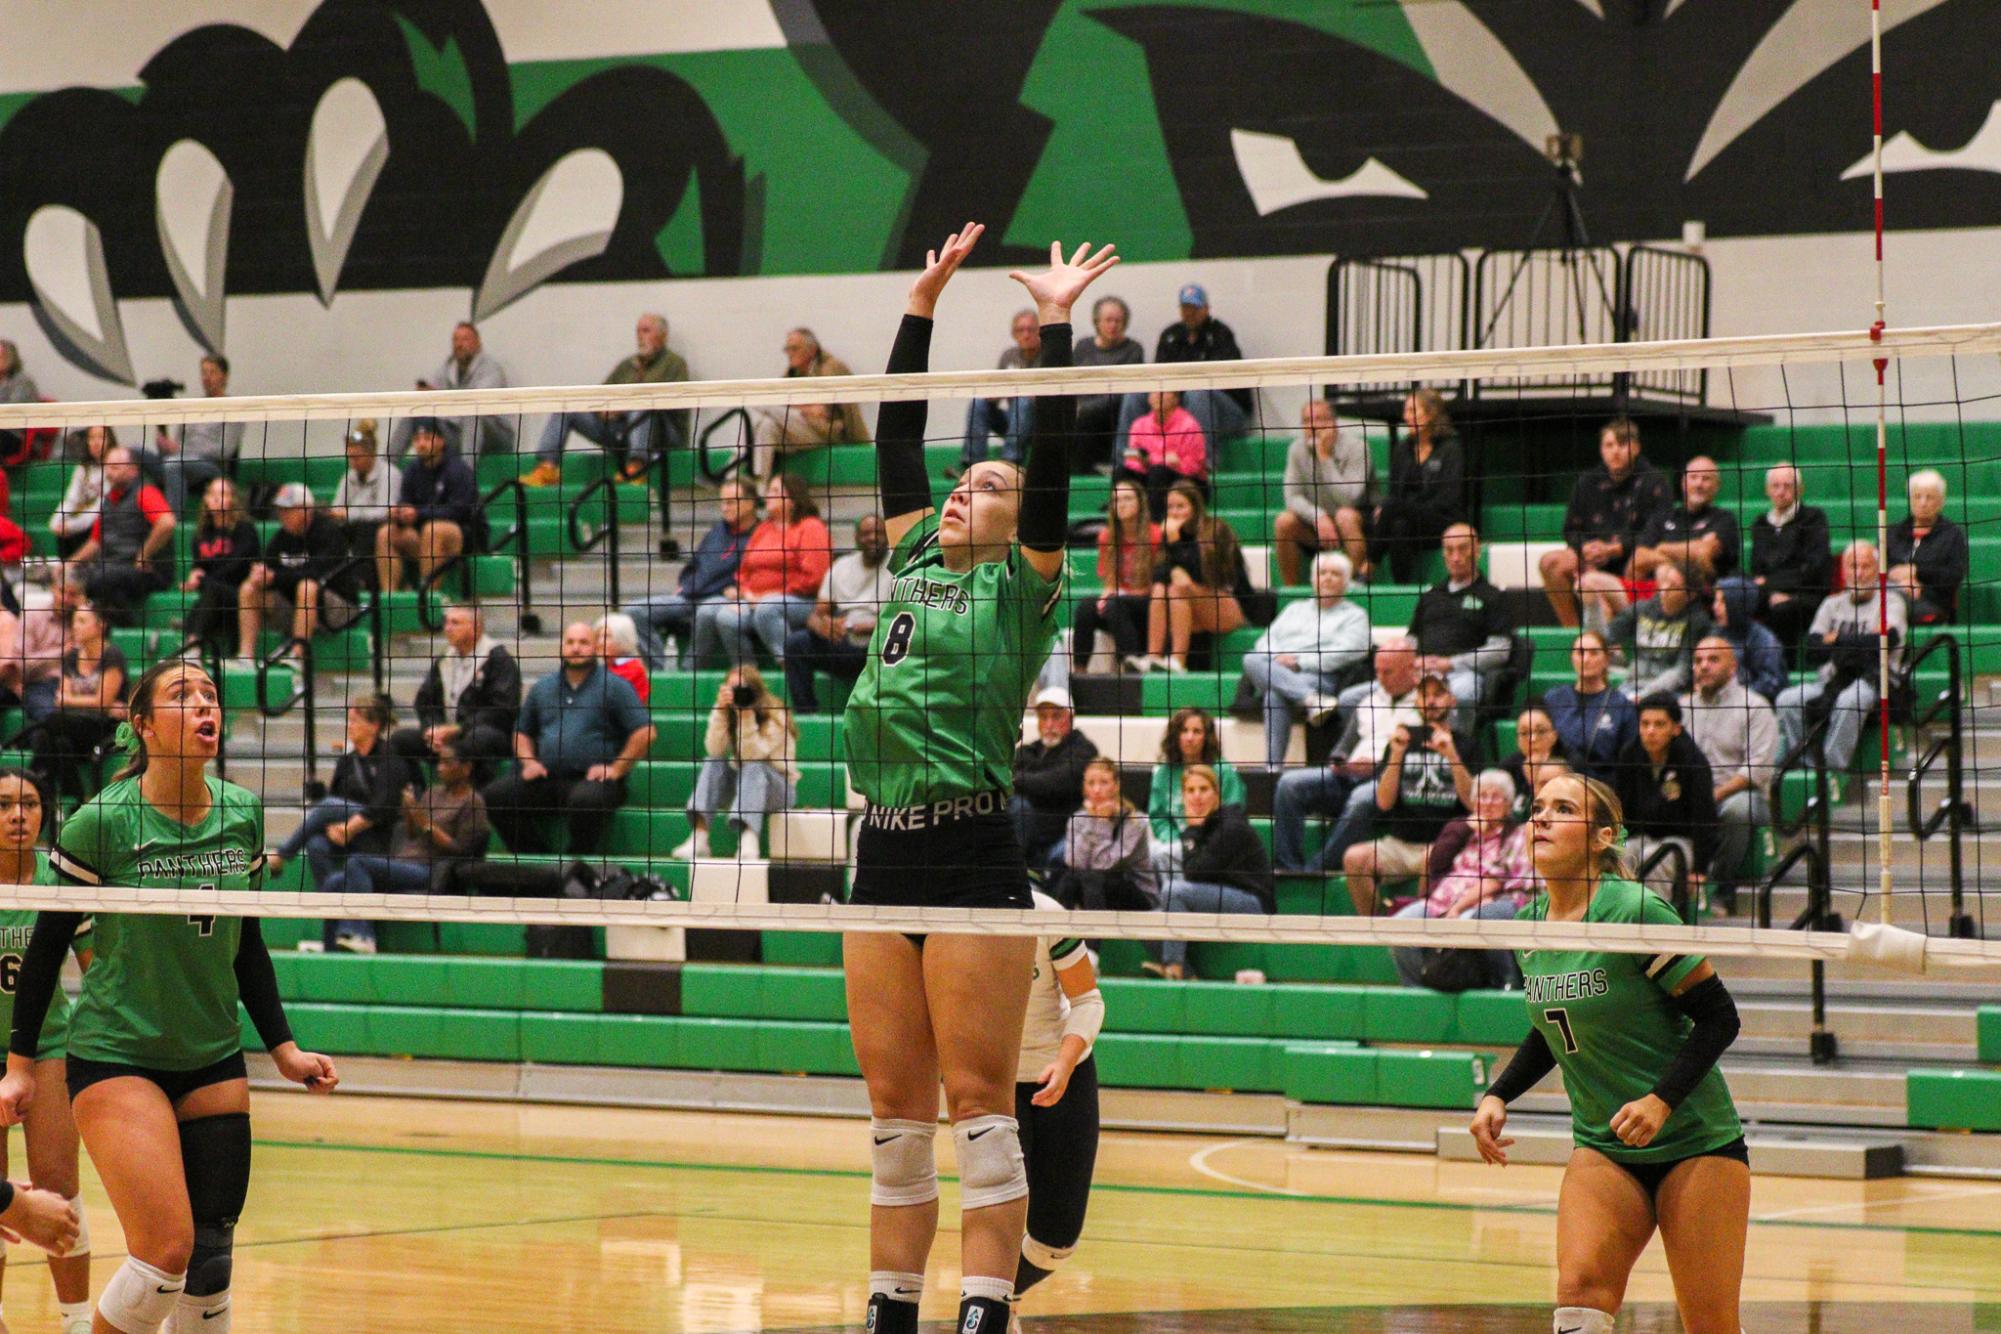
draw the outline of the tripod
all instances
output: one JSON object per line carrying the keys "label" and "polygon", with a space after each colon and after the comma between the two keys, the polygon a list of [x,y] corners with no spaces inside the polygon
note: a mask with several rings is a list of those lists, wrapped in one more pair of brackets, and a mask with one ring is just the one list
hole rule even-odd
{"label": "tripod", "polygon": [[[1592,246],[1579,200],[1582,139],[1578,134],[1556,134],[1548,139],[1544,151],[1553,169],[1553,191],[1516,261],[1485,328],[1480,331],[1476,346],[1487,347],[1535,254],[1543,248],[1544,236],[1554,221],[1558,231],[1557,260],[1567,275],[1564,285],[1577,330],[1583,335],[1591,328],[1591,317],[1600,311],[1611,320],[1614,341],[1624,341],[1629,335],[1629,323],[1614,294],[1617,276],[1608,277],[1604,260]],[[1615,383],[1615,398],[1624,399],[1624,376]]]}

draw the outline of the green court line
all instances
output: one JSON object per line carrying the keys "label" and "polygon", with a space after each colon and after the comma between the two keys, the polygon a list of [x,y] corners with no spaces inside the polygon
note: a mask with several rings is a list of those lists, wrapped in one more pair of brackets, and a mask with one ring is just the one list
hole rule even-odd
{"label": "green court line", "polygon": [[[753,1174],[866,1180],[870,1174],[859,1170],[692,1162],[391,1145],[346,1144],[329,1142],[256,1139],[256,1145],[267,1148],[530,1163],[571,1166],[635,1168],[674,1171]],[[1481,1212],[1554,1217],[1557,1211],[1550,1206],[1312,1194],[1283,1194],[1201,1187],[1096,1182],[1093,1192],[1263,1201],[1269,1203],[1323,1204],[1465,1213]],[[1793,1219],[1760,1219],[1753,1215],[1751,1226],[1922,1236],[2001,1239],[2001,1229],[1933,1225]],[[940,1174],[941,1181],[957,1181],[956,1177]]]}

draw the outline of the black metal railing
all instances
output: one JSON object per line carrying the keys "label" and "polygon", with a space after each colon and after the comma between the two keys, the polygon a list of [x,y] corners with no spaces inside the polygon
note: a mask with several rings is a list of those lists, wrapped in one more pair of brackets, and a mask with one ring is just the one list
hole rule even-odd
{"label": "black metal railing", "polygon": [[[744,408],[738,407],[729,410],[703,427],[697,438],[696,465],[703,476],[712,483],[720,483],[740,470],[752,441],[753,428],[749,414]],[[710,437],[733,422],[737,425],[736,444],[724,446],[721,461],[715,462],[711,452]]]}
{"label": "black metal railing", "polygon": [[[572,501],[566,516],[568,533],[573,551],[584,553],[604,546],[606,553],[607,603],[614,608],[622,605],[620,568],[619,476],[609,473],[586,485]],[[602,518],[594,531],[586,527],[591,506],[602,495]]]}
{"label": "black metal railing", "polygon": [[[532,602],[532,562],[530,554],[527,491],[518,478],[509,478],[495,485],[482,496],[478,509],[487,522],[487,540],[481,553],[463,552],[438,565],[416,588],[419,625],[434,633],[443,629],[443,605],[438,593],[447,577],[457,574],[462,595],[472,597],[475,583],[471,561],[475,555],[506,555],[510,548],[517,548],[517,596],[521,610],[518,622],[525,633],[540,633],[540,616],[528,609]],[[506,528],[497,530],[491,518],[497,502],[503,497],[511,499],[512,521]]]}
{"label": "black metal railing", "polygon": [[[1829,724],[1825,718],[1810,729],[1806,736],[1780,759],[1773,776],[1773,828],[1786,837],[1798,835],[1800,839],[1770,871],[1757,891],[1756,925],[1764,929],[1772,926],[1772,898],[1776,887],[1797,868],[1805,867],[1807,896],[1804,907],[1787,929],[1842,931],[1844,924],[1832,905],[1831,820],[1831,784],[1824,756],[1824,743]],[[1810,961],[1812,1025],[1808,1051],[1815,1064],[1831,1063],[1837,1052],[1836,1036],[1827,1026],[1825,964],[1820,959]],[[1796,820],[1789,819],[1783,809],[1782,794],[1786,775],[1797,770],[1811,774],[1813,791]]]}
{"label": "black metal railing", "polygon": [[1641,863],[1635,872],[1635,879],[1644,885],[1650,883],[1655,872],[1665,863],[1671,864],[1670,879],[1670,900],[1683,922],[1690,925],[1695,925],[1695,908],[1690,891],[1689,875],[1690,869],[1689,854],[1679,842],[1667,841],[1659,844]]}
{"label": "black metal railing", "polygon": [[[1964,696],[1961,658],[1955,636],[1940,633],[1913,653],[1904,667],[1908,678],[1914,680],[1918,666],[1936,654],[1944,653],[1948,677],[1945,688],[1928,704],[1913,710],[1909,723],[1914,738],[1944,717],[1944,730],[1921,749],[1913,744],[1913,757],[1906,782],[1907,819],[1915,840],[1922,845],[1943,829],[1947,831],[1951,904],[1948,935],[1968,939],[1977,937],[1977,925],[1965,909],[1963,841],[1966,828],[1975,821],[1964,790]],[[1923,811],[1922,783],[1941,760],[1945,763],[1946,794],[1928,816]]]}

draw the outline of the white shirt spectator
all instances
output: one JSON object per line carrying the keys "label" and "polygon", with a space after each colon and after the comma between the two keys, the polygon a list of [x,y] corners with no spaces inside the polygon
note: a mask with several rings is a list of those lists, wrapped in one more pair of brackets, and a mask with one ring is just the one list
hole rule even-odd
{"label": "white shirt spectator", "polygon": [[1712,695],[1698,689],[1681,697],[1685,731],[1695,742],[1711,766],[1714,782],[1718,785],[1742,776],[1756,792],[1768,796],[1779,745],[1778,725],[1772,705],[1734,678]]}
{"label": "white shirt spectator", "polygon": [[395,502],[398,482],[396,471],[384,458],[377,457],[372,473],[364,479],[352,467],[344,472],[332,502],[332,507],[343,511],[347,522],[362,523],[381,523],[387,520],[390,506]]}
{"label": "white shirt spectator", "polygon": [[880,607],[889,601],[895,578],[887,558],[872,569],[866,565],[860,552],[856,550],[832,562],[818,592],[818,597],[830,604],[834,616],[846,616],[849,642],[866,645],[878,620]]}
{"label": "white shirt spectator", "polygon": [[81,462],[74,467],[62,498],[48,522],[51,533],[66,537],[87,534],[97,519],[104,488],[104,473],[101,463]]}
{"label": "white shirt spectator", "polygon": [[1310,675],[1329,676],[1367,658],[1371,645],[1371,628],[1364,608],[1344,597],[1325,609],[1314,599],[1299,601],[1285,607],[1258,639],[1252,652],[1273,655],[1295,655],[1299,661],[1298,671]]}

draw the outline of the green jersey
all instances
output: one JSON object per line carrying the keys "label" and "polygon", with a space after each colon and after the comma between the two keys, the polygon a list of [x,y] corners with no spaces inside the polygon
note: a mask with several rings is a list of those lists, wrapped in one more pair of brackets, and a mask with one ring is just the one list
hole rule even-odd
{"label": "green jersey", "polygon": [[[11,1031],[15,992],[21,966],[39,913],[31,910],[0,911],[0,1025]],[[67,994],[58,987],[47,1011],[40,1035],[36,1055],[37,1060],[62,1059],[66,1053],[70,1007]],[[59,882],[45,855],[36,853],[35,872],[30,884],[51,887]],[[78,928],[75,946],[78,950],[88,949],[87,934],[92,928],[87,918]]]}
{"label": "green jersey", "polygon": [[843,726],[850,783],[876,806],[905,807],[990,791],[1012,792],[1012,763],[1029,694],[1053,644],[1063,577],[1045,578],[1013,547],[1005,561],[981,563],[962,573],[946,569],[934,514],[908,531],[890,559],[895,582],[871,637],[867,662],[849,700]]}
{"label": "green jersey", "polygon": [[[93,956],[71,1024],[69,1053],[89,1060],[173,1071],[197,1070],[213,1064],[241,1049],[235,964],[241,935],[241,919],[208,916],[107,913],[96,919]],[[84,885],[245,890],[260,887],[263,867],[263,818],[260,800],[243,788],[209,777],[210,809],[200,822],[187,826],[160,812],[144,798],[136,778],[111,783],[65,822],[51,860],[62,881]]]}
{"label": "green jersey", "polygon": [[[1722,1072],[1713,1068],[1668,1119],[1656,1139],[1641,1149],[1623,1144],[1609,1126],[1619,1108],[1650,1093],[1681,1048],[1694,1024],[1673,1005],[1670,993],[1703,963],[1701,956],[1666,953],[1651,956],[1537,948],[1519,952],[1530,1019],[1556,1058],[1572,1108],[1574,1140],[1617,1161],[1637,1163],[1669,1161],[1713,1151],[1740,1138],[1743,1132]],[[1681,925],[1679,914],[1659,896],[1628,880],[1605,879],[1600,882],[1583,920],[1590,923]],[[1523,908],[1519,920],[1546,921],[1549,899],[1542,895]]]}

